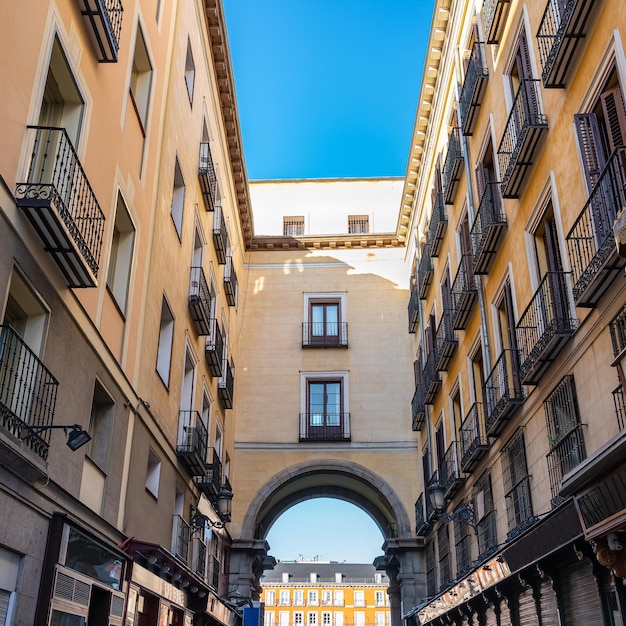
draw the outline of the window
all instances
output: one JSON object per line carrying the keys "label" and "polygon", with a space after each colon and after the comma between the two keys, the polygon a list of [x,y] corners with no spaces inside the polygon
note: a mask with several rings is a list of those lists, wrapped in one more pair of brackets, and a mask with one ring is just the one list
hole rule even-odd
{"label": "window", "polygon": [[301,589],[297,589],[295,590],[294,591],[294,605],[303,606],[304,604],[304,591]]}
{"label": "window", "polygon": [[158,345],[156,370],[163,382],[168,388],[169,382],[174,325],[174,318],[165,298],[163,298],[161,311],[159,336]]}
{"label": "window", "polygon": [[[274,626],[275,622],[275,616],[274,611],[264,611],[264,626]],[[269,604],[266,600],[266,605]],[[266,596],[267,598],[267,593]]]}
{"label": "window", "polygon": [[12,609],[15,592],[16,592],[21,559],[18,554],[0,547],[0,570],[2,573],[2,579],[0,583],[0,626],[7,626],[12,623]]}
{"label": "window", "polygon": [[361,611],[355,611],[354,614],[354,625],[357,626],[365,626],[365,613]]}
{"label": "window", "polygon": [[348,215],[348,234],[364,234],[369,233],[369,217],[366,215]]}
{"label": "window", "polygon": [[323,612],[322,615],[322,626],[331,626],[332,622],[332,613],[330,612]]}
{"label": "window", "polygon": [[454,534],[456,558],[456,569],[457,577],[461,576],[469,570],[471,563],[471,555],[469,525],[463,521],[462,517],[456,517],[454,525]]}
{"label": "window", "polygon": [[178,158],[176,157],[175,163],[171,211],[171,216],[179,238],[180,239],[182,235],[182,228],[184,207],[185,187],[184,181]]}
{"label": "window", "polygon": [[451,579],[450,555],[449,546],[448,524],[443,524],[438,528],[437,535],[437,545],[439,560],[440,588],[447,585]]}
{"label": "window", "polygon": [[347,373],[310,374],[302,373],[302,397],[303,403],[301,416],[300,435],[300,440],[342,440],[349,439],[350,434],[349,425],[349,414],[347,410]]}
{"label": "window", "polygon": [[288,590],[280,590],[279,595],[279,601],[280,605],[289,605],[290,603],[290,591]]}
{"label": "window", "polygon": [[302,626],[304,622],[304,613],[300,611],[296,612],[294,612],[294,626]]}
{"label": "window", "polygon": [[330,590],[323,590],[322,593],[322,605],[332,605],[332,591]]}
{"label": "window", "polygon": [[158,494],[161,468],[161,460],[155,452],[150,447],[149,451],[145,486],[147,491],[151,493],[156,498],[158,498]]}
{"label": "window", "polygon": [[346,316],[346,309],[345,294],[323,294],[305,294],[304,304],[303,347],[348,347]]}
{"label": "window", "polygon": [[316,590],[310,590],[308,591],[307,604],[310,605],[318,605],[318,591]]}
{"label": "window", "polygon": [[288,611],[279,611],[279,626],[289,626],[289,618],[290,616]]}
{"label": "window", "polygon": [[88,443],[87,453],[91,460],[104,472],[106,472],[109,459],[111,436],[114,414],[115,404],[109,395],[98,381],[96,381],[93,396],[89,428],[89,433],[92,439]]}
{"label": "window", "polygon": [[355,590],[354,593],[354,606],[360,607],[364,607],[365,605],[365,595],[363,590]]}
{"label": "window", "polygon": [[283,236],[290,236],[295,237],[304,235],[304,216],[283,216]]}
{"label": "window", "polygon": [[337,626],[343,626],[344,622],[344,616],[343,612],[335,612],[334,615],[334,625]]}
{"label": "window", "polygon": [[343,606],[344,604],[344,594],[343,590],[335,590],[334,593],[334,605],[337,606]]}
{"label": "window", "polygon": [[502,451],[503,480],[504,484],[509,532],[509,536],[513,536],[533,519],[533,514],[530,490],[530,479],[528,475],[523,434],[523,430],[518,429],[504,447]]}
{"label": "window", "polygon": [[475,515],[475,521],[477,528],[478,549],[480,555],[488,553],[497,545],[495,512],[492,494],[490,474],[486,471],[477,481],[474,487],[473,496]]}
{"label": "window", "polygon": [[122,196],[118,194],[115,218],[112,237],[107,280],[107,285],[120,310],[124,314],[126,310],[132,262],[135,230]]}
{"label": "window", "polygon": [[573,375],[566,375],[543,403],[546,417],[547,434],[550,450],[547,458],[553,507],[564,501],[558,494],[562,477],[586,458],[585,444],[580,419]]}
{"label": "window", "polygon": [[425,550],[426,554],[425,556],[426,564],[426,574],[427,592],[428,596],[434,596],[437,590],[437,579],[435,555],[434,541],[430,540],[427,545]]}
{"label": "window", "polygon": [[144,136],[146,132],[152,77],[152,67],[143,33],[140,27],[137,31],[132,67],[130,87],[130,95],[144,134]]}
{"label": "window", "polygon": [[386,626],[386,613],[382,612],[375,612],[375,616],[374,626]]}
{"label": "window", "polygon": [[276,604],[275,597],[275,590],[265,590],[265,604],[270,606],[274,606]]}
{"label": "window", "polygon": [[[383,591],[376,590],[375,593],[375,606],[379,607],[384,606],[385,606],[385,592]],[[382,582],[380,580],[379,584]]]}
{"label": "window", "polygon": [[318,617],[317,612],[308,612],[307,615],[307,620],[308,626],[317,626],[318,621],[317,618]]}
{"label": "window", "polygon": [[184,76],[188,94],[189,98],[190,104],[193,102],[193,98],[195,77],[195,67],[194,63],[192,50],[190,41],[188,39],[187,48]]}

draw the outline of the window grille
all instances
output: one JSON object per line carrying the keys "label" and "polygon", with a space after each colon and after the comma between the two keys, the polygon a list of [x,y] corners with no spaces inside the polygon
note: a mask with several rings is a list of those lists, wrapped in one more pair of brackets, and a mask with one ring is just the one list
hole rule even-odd
{"label": "window grille", "polygon": [[369,217],[366,215],[348,215],[348,234],[362,234],[369,233]]}
{"label": "window grille", "polygon": [[502,451],[502,464],[509,533],[510,539],[533,521],[533,514],[530,489],[530,482],[528,474],[524,443],[523,430],[519,428],[504,447]]}
{"label": "window grille", "polygon": [[283,236],[300,236],[304,235],[304,216],[284,216],[283,219]]}

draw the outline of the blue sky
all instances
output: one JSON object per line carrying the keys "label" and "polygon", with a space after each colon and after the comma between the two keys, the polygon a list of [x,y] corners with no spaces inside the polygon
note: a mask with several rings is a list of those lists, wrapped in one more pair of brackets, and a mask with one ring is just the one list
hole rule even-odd
{"label": "blue sky", "polygon": [[253,180],[303,178],[403,176],[405,172],[432,14],[433,0],[242,0],[223,0],[226,18],[248,177]]}

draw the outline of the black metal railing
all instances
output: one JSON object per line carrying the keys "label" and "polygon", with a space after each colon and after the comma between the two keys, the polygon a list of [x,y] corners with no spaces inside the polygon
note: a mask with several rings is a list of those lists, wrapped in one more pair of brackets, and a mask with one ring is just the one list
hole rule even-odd
{"label": "black metal railing", "polygon": [[16,204],[23,209],[45,245],[45,249],[50,253],[66,278],[70,287],[86,287],[95,286],[103,237],[105,219],[69,137],[63,128],[29,126],[27,132],[30,149],[30,161],[25,182],[16,183]]}
{"label": "black metal railing", "polygon": [[442,383],[439,372],[436,367],[435,352],[433,351],[427,356],[422,373],[422,380],[424,392],[424,400],[425,404],[432,405],[435,401],[441,387]]}
{"label": "black metal railing", "polygon": [[48,457],[50,430],[37,434],[29,433],[25,426],[35,427],[50,426],[53,422],[58,386],[58,382],[35,354],[11,326],[1,325],[0,330],[0,425],[11,434],[19,438],[24,437],[24,443],[45,461]]}
{"label": "black metal railing", "polygon": [[213,241],[218,263],[222,265],[226,264],[227,253],[229,248],[229,240],[223,212],[221,205],[216,205],[214,211]]}
{"label": "black metal railing", "polygon": [[218,394],[224,408],[227,409],[232,409],[234,396],[234,368],[231,362],[227,359],[225,359],[222,374],[218,380]]}
{"label": "black metal railing", "polygon": [[626,399],[622,385],[621,384],[612,392],[615,410],[616,417],[619,430],[626,428]]}
{"label": "black metal railing", "polygon": [[348,348],[348,324],[345,322],[308,322],[302,324],[302,348]]}
{"label": "black metal railing", "polygon": [[626,306],[624,306],[620,312],[612,319],[609,325],[614,357],[619,356],[626,348]]}
{"label": "black metal railing", "polygon": [[207,211],[214,211],[219,199],[219,195],[216,169],[213,160],[209,141],[200,143],[200,147],[198,173],[202,193]]}
{"label": "black metal railing", "polygon": [[485,421],[487,435],[496,436],[500,434],[515,409],[524,402],[524,392],[519,373],[519,351],[511,349],[505,349],[501,353],[486,380],[484,386]]}
{"label": "black metal railing", "polygon": [[479,553],[481,556],[492,552],[497,545],[496,520],[496,515],[494,510],[490,510],[483,516],[481,520],[477,522],[477,534]]}
{"label": "black metal railing", "polygon": [[204,580],[206,573],[206,566],[207,548],[205,543],[201,538],[197,537],[193,541],[193,570],[195,574]]}
{"label": "black metal railing", "polygon": [[410,297],[408,307],[408,329],[409,333],[415,333],[419,319],[419,291],[417,285],[412,285],[410,293]]}
{"label": "black metal railing", "polygon": [[621,270],[621,266],[617,262],[617,253],[613,230],[613,225],[618,212],[626,205],[626,148],[620,147],[614,151],[592,190],[580,214],[566,237],[567,250],[573,276],[573,293],[576,306],[594,306],[605,291],[609,281],[613,280]]}
{"label": "black metal railing", "polygon": [[188,303],[196,331],[200,335],[208,335],[210,332],[211,310],[212,299],[209,286],[202,267],[192,267],[190,273],[189,299]]}
{"label": "black metal railing", "polygon": [[588,18],[594,5],[600,5],[599,0],[561,0],[557,2],[549,0],[547,4],[536,36],[539,50],[539,55],[542,68],[542,79],[545,87],[564,87],[567,74],[572,66],[571,62],[577,47],[585,39],[585,29]]}
{"label": "black metal railing", "polygon": [[190,524],[184,520],[181,516],[175,514],[173,517],[173,553],[186,564],[188,562],[189,554],[189,545],[191,534]]}
{"label": "black metal railing", "polygon": [[300,414],[300,433],[299,437],[300,441],[314,441],[318,440],[333,441],[341,441],[350,440],[350,413],[346,412],[338,413],[332,413],[328,412],[323,414],[319,413],[306,412]]}
{"label": "black metal railing", "polygon": [[548,472],[552,497],[551,503],[553,507],[559,505],[566,499],[559,495],[560,486],[562,477],[582,462],[586,457],[586,453],[582,425],[579,423],[574,425],[568,432],[561,434],[559,440],[551,446],[551,450],[547,455]]}
{"label": "black metal railing", "polygon": [[500,42],[505,23],[506,13],[508,11],[510,0],[485,0],[483,4],[483,19],[487,36],[487,44],[496,44]]}
{"label": "black metal railing", "polygon": [[430,249],[431,257],[437,257],[439,253],[445,234],[447,228],[448,222],[447,214],[445,204],[443,192],[438,192],[435,196],[428,232],[428,240],[430,244]]}
{"label": "black metal railing", "polygon": [[211,586],[217,591],[219,590],[220,574],[220,569],[221,565],[219,560],[214,556],[210,555],[208,560],[209,562],[209,572],[208,581]]}
{"label": "black metal railing", "polygon": [[464,135],[471,135],[474,123],[478,109],[482,101],[484,89],[489,75],[484,52],[484,43],[476,41],[473,45],[468,61],[460,97],[459,104],[462,131]]}
{"label": "black metal railing", "polygon": [[177,454],[187,469],[191,476],[200,476],[204,475],[206,468],[208,445],[208,432],[199,412],[191,410],[181,410],[179,413],[179,421],[177,447]]}
{"label": "black metal railing", "polygon": [[459,431],[460,457],[460,466],[462,471],[466,473],[472,472],[489,449],[489,440],[486,434],[484,415],[484,407],[483,403],[475,402],[470,408],[462,422]]}
{"label": "black metal railing", "polygon": [[452,310],[452,321],[454,330],[465,330],[471,313],[477,298],[477,289],[475,277],[473,270],[472,253],[464,253],[461,257],[459,266],[451,288]]}
{"label": "black metal railing", "polygon": [[458,346],[458,341],[456,333],[453,327],[452,313],[451,309],[444,309],[442,313],[441,319],[435,334],[435,355],[436,367],[438,371],[447,371],[448,368]]}
{"label": "black metal railing", "polygon": [[425,409],[423,385],[419,382],[416,386],[411,402],[412,414],[412,431],[420,431],[425,422]]}
{"label": "black metal railing", "polygon": [[207,457],[208,461],[206,471],[200,476],[196,477],[197,485],[200,490],[211,502],[215,503],[222,484],[222,464],[218,452],[215,448],[209,448]]}
{"label": "black metal railing", "polygon": [[418,266],[418,286],[420,299],[425,299],[429,288],[433,278],[434,271],[432,259],[430,252],[430,247],[427,242],[422,248],[421,255]]}
{"label": "black metal railing", "polygon": [[439,464],[438,469],[440,482],[444,488],[444,494],[447,499],[451,499],[461,486],[463,482],[461,475],[460,462],[460,448],[459,443],[455,440],[449,446],[445,453],[443,458]]}
{"label": "black metal railing", "polygon": [[460,134],[459,128],[455,126],[450,133],[448,143],[448,148],[442,171],[442,181],[445,204],[453,204],[456,193],[461,177],[463,158],[463,153],[461,149]]}
{"label": "black metal railing", "polygon": [[224,356],[224,338],[216,318],[211,318],[209,325],[210,329],[205,344],[205,357],[208,366],[209,372],[211,376],[222,376]]}
{"label": "black metal railing", "polygon": [[547,119],[541,109],[539,97],[538,80],[525,79],[520,82],[498,150],[499,167],[502,174],[502,195],[506,198],[516,198],[527,171],[532,165],[535,150],[540,132],[548,128]]}
{"label": "black metal railing", "polygon": [[571,316],[570,305],[567,293],[567,272],[547,272],[526,309],[522,314],[516,328],[518,345],[520,350],[520,378],[524,384],[536,384],[543,372],[559,352],[565,340],[574,334],[578,322]]}
{"label": "black metal railing", "polygon": [[476,274],[483,274],[487,273],[492,260],[496,253],[507,225],[507,220],[503,204],[499,182],[490,182],[486,186],[481,198],[477,212],[470,233],[473,251],[473,269]]}
{"label": "black metal railing", "polygon": [[236,272],[235,271],[231,254],[227,254],[226,263],[224,271],[224,276],[223,280],[226,299],[229,306],[235,306],[237,299],[237,290],[238,288]]}
{"label": "black metal railing", "polygon": [[123,14],[123,8],[121,0],[79,0],[80,8],[98,56],[99,62],[117,62]]}

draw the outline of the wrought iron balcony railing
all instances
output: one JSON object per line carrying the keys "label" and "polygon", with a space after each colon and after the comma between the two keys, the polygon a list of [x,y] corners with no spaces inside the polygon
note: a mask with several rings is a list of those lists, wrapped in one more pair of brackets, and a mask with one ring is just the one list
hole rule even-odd
{"label": "wrought iron balcony railing", "polygon": [[185,563],[188,563],[189,555],[189,546],[191,534],[190,524],[183,519],[180,515],[173,515],[173,548],[172,552]]}
{"label": "wrought iron balcony railing", "polygon": [[551,503],[553,507],[560,505],[565,499],[559,495],[560,486],[563,476],[580,464],[586,457],[586,453],[582,425],[579,423],[573,426],[569,431],[561,436],[558,442],[553,445],[547,456],[548,472],[550,483],[552,498]]}
{"label": "wrought iron balcony railing", "polygon": [[200,335],[207,335],[210,333],[211,313],[211,296],[209,287],[202,267],[192,267],[190,272],[189,307],[192,318],[196,331]]}
{"label": "wrought iron balcony railing", "polygon": [[596,183],[580,214],[566,237],[566,244],[574,282],[573,290],[574,300],[577,306],[595,306],[610,284],[623,269],[623,265],[619,260],[613,232],[613,225],[618,212],[626,205],[626,148],[621,147],[614,151]]}
{"label": "wrought iron balcony railing", "polygon": [[504,198],[517,198],[528,171],[532,166],[539,140],[548,127],[547,119],[542,111],[539,98],[538,81],[525,79],[521,81],[513,102],[505,130],[498,149],[498,156],[500,171],[502,175],[501,189]]}
{"label": "wrought iron balcony railing", "polygon": [[103,238],[105,218],[66,131],[62,128],[29,126],[27,132],[30,159],[25,182],[17,182],[15,196],[17,205],[22,209],[42,240],[45,250],[50,253],[70,287],[93,287],[97,285],[100,252]]}
{"label": "wrought iron balcony railing", "polygon": [[83,16],[99,62],[117,62],[122,23],[123,9],[121,0],[79,0],[80,11]]}
{"label": "wrought iron balcony railing", "polygon": [[429,287],[431,285],[434,273],[434,269],[432,259],[430,252],[430,247],[427,242],[422,248],[422,251],[418,267],[418,286],[420,299],[426,299]]}
{"label": "wrought iron balcony railing", "polygon": [[510,7],[510,0],[486,0],[483,4],[483,17],[485,29],[487,36],[487,44],[498,44],[502,36],[506,21],[507,14]]}
{"label": "wrought iron balcony railing", "polygon": [[471,229],[471,236],[473,252],[473,270],[475,274],[487,274],[491,264],[498,250],[507,227],[507,220],[503,205],[499,182],[492,182],[487,184],[480,200],[480,204]]}
{"label": "wrought iron balcony railing", "polygon": [[618,357],[626,348],[626,306],[624,306],[620,312],[611,321],[609,325],[614,357]]}
{"label": "wrought iron balcony railing", "polygon": [[446,451],[444,457],[439,464],[438,470],[440,481],[444,488],[444,497],[449,500],[454,496],[463,484],[464,479],[461,475],[460,462],[460,449],[459,442],[453,441]]}
{"label": "wrought iron balcony railing", "polygon": [[443,192],[437,192],[435,199],[430,220],[428,232],[428,240],[430,243],[430,249],[431,257],[438,257],[439,252],[447,229],[448,221]]}
{"label": "wrought iron balcony railing", "polygon": [[572,61],[578,45],[583,41],[585,37],[588,20],[593,8],[601,4],[599,0],[568,0],[556,2],[548,0],[537,34],[537,39],[542,70],[542,79],[545,87],[564,88],[568,73],[574,66]]}
{"label": "wrought iron balcony railing", "polygon": [[219,201],[219,192],[217,180],[217,172],[213,160],[210,146],[210,142],[201,142],[200,146],[198,175],[205,206],[207,211],[214,211]]}
{"label": "wrought iron balcony railing", "polygon": [[419,382],[416,386],[411,402],[412,412],[412,431],[420,431],[425,422],[425,409],[423,385]]}
{"label": "wrought iron balcony railing", "polygon": [[489,74],[485,59],[484,48],[484,43],[476,41],[473,45],[468,61],[460,97],[459,104],[462,131],[464,135],[471,135],[473,131],[474,123],[483,98]]}
{"label": "wrought iron balcony railing", "polygon": [[441,388],[442,382],[438,371],[436,367],[435,357],[435,353],[433,350],[428,356],[425,363],[422,374],[422,378],[424,393],[424,403],[430,405],[434,404],[437,396]]}
{"label": "wrought iron balcony railing", "polygon": [[419,319],[419,291],[417,285],[412,285],[410,293],[410,297],[408,307],[408,327],[409,333],[415,333]]}
{"label": "wrought iron balcony railing", "polygon": [[444,198],[445,204],[453,204],[461,177],[463,161],[463,154],[461,146],[459,127],[454,127],[449,136],[448,148],[442,172],[442,178]]}
{"label": "wrought iron balcony railing", "polygon": [[[16,437],[21,437],[26,426],[37,427],[53,425],[58,383],[50,372],[12,327],[3,325],[0,328],[0,426]],[[23,443],[45,461],[48,457],[50,430],[36,434],[30,434]]]}
{"label": "wrought iron balcony railing", "polygon": [[620,385],[612,392],[615,409],[615,413],[619,430],[623,430],[626,426],[626,399],[622,385]]}
{"label": "wrought iron balcony railing", "polygon": [[222,207],[218,205],[216,205],[214,211],[213,241],[218,263],[222,265],[226,264],[227,252],[229,248],[229,240],[224,217]]}
{"label": "wrought iron balcony railing", "polygon": [[193,572],[204,581],[206,574],[206,567],[207,547],[205,542],[199,537],[195,537],[192,544],[193,548]]}
{"label": "wrought iron balcony railing", "polygon": [[234,268],[231,254],[227,254],[226,263],[224,271],[224,276],[223,280],[226,299],[229,306],[235,306],[237,301],[237,292],[238,288],[236,272]]}
{"label": "wrought iron balcony railing", "polygon": [[181,410],[179,413],[179,419],[177,449],[177,455],[192,477],[203,476],[207,468],[208,436],[208,432],[199,412],[191,410]]}
{"label": "wrought iron balcony railing", "polygon": [[216,503],[218,494],[222,485],[222,464],[218,452],[215,448],[209,448],[207,457],[208,461],[206,470],[202,475],[197,477],[196,481],[199,489],[207,498],[211,503]]}
{"label": "wrought iron balcony railing", "polygon": [[222,371],[224,359],[224,339],[220,328],[216,318],[211,318],[209,326],[210,328],[205,345],[205,357],[210,375],[215,376],[222,376]]}
{"label": "wrought iron balcony railing", "polygon": [[429,497],[424,493],[421,493],[415,504],[416,534],[416,536],[424,536],[432,525],[432,521],[434,517],[434,509],[430,505],[430,511],[427,511],[429,501]]}
{"label": "wrought iron balcony railing", "polygon": [[300,426],[299,441],[348,441],[351,439],[350,428],[350,413],[346,412],[340,413],[315,413],[308,412],[300,414]]}
{"label": "wrought iron balcony railing", "polygon": [[460,264],[453,282],[451,290],[452,306],[452,322],[454,330],[464,330],[467,326],[469,319],[471,313],[477,300],[478,295],[476,282],[473,270],[472,253],[466,253],[461,256]]}
{"label": "wrought iron balcony railing", "polygon": [[499,435],[514,412],[524,401],[524,390],[520,379],[519,366],[519,351],[511,349],[505,349],[498,358],[492,370],[484,383],[484,403],[486,431],[487,435],[495,437]]}
{"label": "wrought iron balcony railing", "polygon": [[471,473],[476,468],[480,461],[487,453],[490,447],[490,442],[486,434],[484,415],[484,407],[483,403],[474,403],[463,420],[459,432],[460,454],[461,455],[460,464],[461,470],[465,473]]}
{"label": "wrought iron balcony railing", "polygon": [[523,384],[537,384],[545,371],[560,353],[565,344],[574,333],[577,327],[577,320],[571,316],[567,282],[567,272],[547,272],[529,304],[521,316],[516,328],[518,344],[520,351],[520,378]]}
{"label": "wrought iron balcony railing", "polygon": [[220,574],[221,563],[216,557],[211,555],[208,560],[209,562],[209,574],[208,579],[209,585],[213,587],[216,591],[219,590]]}
{"label": "wrought iron balcony railing", "polygon": [[496,520],[495,510],[489,510],[477,524],[477,535],[479,552],[480,556],[492,553],[497,545]]}
{"label": "wrought iron balcony railing", "polygon": [[234,397],[234,367],[229,359],[225,359],[222,374],[218,380],[218,394],[222,403],[222,406],[226,409],[232,409]]}
{"label": "wrought iron balcony railing", "polygon": [[348,348],[348,324],[345,322],[308,322],[302,324],[302,348]]}
{"label": "wrought iron balcony railing", "polygon": [[450,364],[458,347],[458,341],[456,332],[453,328],[452,313],[451,309],[444,309],[442,315],[441,319],[436,331],[435,338],[435,353],[436,367],[438,371],[447,371]]}

